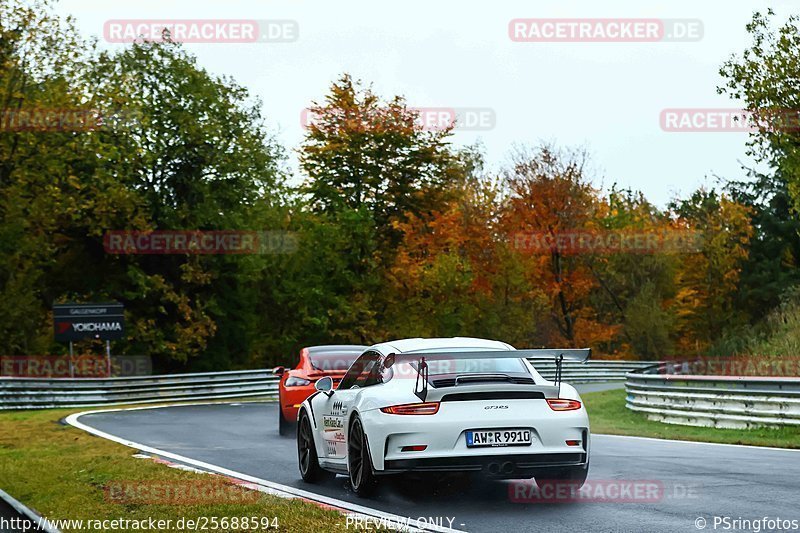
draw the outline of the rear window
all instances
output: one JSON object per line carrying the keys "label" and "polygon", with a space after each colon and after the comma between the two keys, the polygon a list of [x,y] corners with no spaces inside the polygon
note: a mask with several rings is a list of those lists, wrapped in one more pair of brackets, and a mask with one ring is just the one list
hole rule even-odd
{"label": "rear window", "polygon": [[507,359],[458,359],[436,360],[427,362],[429,375],[455,374],[491,374],[524,373],[528,373],[528,369],[520,359]]}
{"label": "rear window", "polygon": [[322,371],[338,371],[345,372],[362,352],[356,351],[334,351],[332,352],[316,352],[308,354],[310,361],[313,367]]}

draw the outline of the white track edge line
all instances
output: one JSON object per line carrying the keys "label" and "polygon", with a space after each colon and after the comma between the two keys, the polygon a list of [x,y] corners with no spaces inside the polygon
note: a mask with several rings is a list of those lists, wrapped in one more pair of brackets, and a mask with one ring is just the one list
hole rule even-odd
{"label": "white track edge line", "polygon": [[261,485],[280,493],[296,498],[301,498],[364,515],[388,520],[396,524],[409,524],[418,529],[425,531],[434,531],[438,533],[466,533],[461,530],[454,529],[427,523],[360,505],[273,482],[200,461],[121,438],[102,431],[82,423],[78,419],[85,415],[134,410],[141,410],[183,406],[187,404],[169,405],[138,407],[127,409],[107,409],[82,412],[69,415],[64,420],[70,425],[94,435],[151,454],[169,458],[214,472]]}

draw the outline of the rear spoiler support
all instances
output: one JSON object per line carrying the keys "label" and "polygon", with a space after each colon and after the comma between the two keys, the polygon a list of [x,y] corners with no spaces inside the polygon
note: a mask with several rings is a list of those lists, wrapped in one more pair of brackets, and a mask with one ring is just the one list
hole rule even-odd
{"label": "rear spoiler support", "polygon": [[560,398],[560,389],[562,377],[562,372],[563,354],[558,354],[555,359],[556,369],[555,377],[555,381],[557,386],[557,398]]}
{"label": "rear spoiler support", "polygon": [[[418,365],[414,393],[423,403],[426,400],[428,391],[428,375],[429,377],[428,364],[423,356],[419,361]],[[422,386],[420,389],[420,380],[422,380]]]}

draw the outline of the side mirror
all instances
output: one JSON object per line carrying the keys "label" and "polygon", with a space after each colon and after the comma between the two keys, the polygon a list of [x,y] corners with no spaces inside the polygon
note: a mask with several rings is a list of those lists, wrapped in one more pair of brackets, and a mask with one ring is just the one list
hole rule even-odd
{"label": "side mirror", "polygon": [[391,368],[395,362],[395,354],[393,353],[389,353],[384,360],[383,365],[384,368],[387,369]]}
{"label": "side mirror", "polygon": [[316,390],[324,393],[330,397],[334,393],[333,385],[333,381],[330,376],[326,376],[316,381],[314,386]]}
{"label": "side mirror", "polygon": [[278,366],[272,369],[272,375],[283,376],[285,372],[285,368],[282,366]]}

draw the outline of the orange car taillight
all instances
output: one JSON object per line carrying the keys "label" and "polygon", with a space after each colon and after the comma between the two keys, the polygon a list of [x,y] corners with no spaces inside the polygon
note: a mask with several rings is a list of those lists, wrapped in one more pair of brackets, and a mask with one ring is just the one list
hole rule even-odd
{"label": "orange car taillight", "polygon": [[406,404],[386,407],[380,409],[383,413],[399,415],[432,415],[437,413],[439,408],[439,402],[429,402],[425,403]]}
{"label": "orange car taillight", "polygon": [[581,402],[575,400],[559,399],[547,399],[547,402],[551,409],[555,411],[565,411],[576,410],[581,408]]}
{"label": "orange car taillight", "polygon": [[310,380],[302,378],[295,376],[289,376],[283,384],[287,387],[306,386],[311,384]]}

